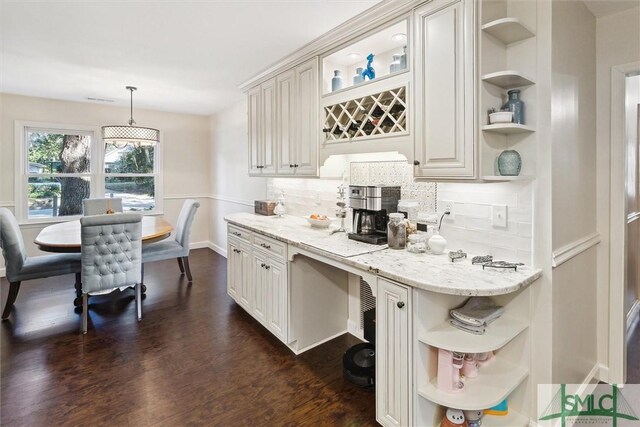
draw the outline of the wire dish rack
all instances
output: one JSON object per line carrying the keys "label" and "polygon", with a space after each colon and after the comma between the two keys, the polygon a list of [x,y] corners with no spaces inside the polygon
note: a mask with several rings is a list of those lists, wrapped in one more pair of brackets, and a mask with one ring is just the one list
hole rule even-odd
{"label": "wire dish rack", "polygon": [[406,97],[406,86],[388,90],[324,107],[325,118],[323,130],[327,142],[336,142],[374,136],[381,136],[393,134],[406,133],[408,129]]}

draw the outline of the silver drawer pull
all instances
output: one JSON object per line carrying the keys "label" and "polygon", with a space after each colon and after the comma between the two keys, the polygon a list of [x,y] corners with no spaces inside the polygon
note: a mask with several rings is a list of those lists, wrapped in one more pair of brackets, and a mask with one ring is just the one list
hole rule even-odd
{"label": "silver drawer pull", "polygon": [[270,266],[269,265],[265,265],[265,267],[268,271],[270,268]]}
{"label": "silver drawer pull", "polygon": [[260,246],[264,247],[262,248],[270,249],[271,246],[264,243],[261,243]]}

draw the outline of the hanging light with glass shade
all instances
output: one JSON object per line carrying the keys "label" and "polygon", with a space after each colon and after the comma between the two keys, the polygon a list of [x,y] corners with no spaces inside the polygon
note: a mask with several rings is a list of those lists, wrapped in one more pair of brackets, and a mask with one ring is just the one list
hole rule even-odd
{"label": "hanging light with glass shade", "polygon": [[133,92],[138,88],[131,86],[125,88],[130,91],[130,107],[131,115],[127,125],[110,125],[102,127],[102,138],[105,143],[113,143],[116,147],[121,148],[130,143],[137,145],[151,145],[159,142],[159,130],[152,128],[135,126],[136,123],[133,117]]}

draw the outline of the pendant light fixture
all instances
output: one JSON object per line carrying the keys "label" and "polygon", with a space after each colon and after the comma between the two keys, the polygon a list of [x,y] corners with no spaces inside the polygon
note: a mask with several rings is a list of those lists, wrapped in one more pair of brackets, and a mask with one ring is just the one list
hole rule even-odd
{"label": "pendant light fixture", "polygon": [[102,138],[105,143],[113,143],[116,147],[121,148],[125,146],[129,143],[134,143],[137,145],[151,145],[159,142],[159,130],[145,127],[135,126],[136,123],[133,117],[133,92],[138,88],[131,86],[126,86],[126,89],[130,91],[130,107],[131,115],[127,125],[110,125],[102,127]]}

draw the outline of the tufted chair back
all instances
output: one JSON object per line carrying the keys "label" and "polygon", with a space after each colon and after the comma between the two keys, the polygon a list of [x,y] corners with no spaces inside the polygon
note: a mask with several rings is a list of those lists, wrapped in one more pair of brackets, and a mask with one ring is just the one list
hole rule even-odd
{"label": "tufted chair back", "polygon": [[124,213],[120,214],[90,216],[81,218],[81,251],[82,273],[82,293],[92,293],[127,286],[131,286],[141,283],[141,225],[142,215],[134,213]]}
{"label": "tufted chair back", "polygon": [[123,212],[122,198],[95,198],[93,199],[83,199],[83,215],[87,216],[92,215],[101,215],[106,214],[109,209],[113,210],[115,214]]}
{"label": "tufted chair back", "polygon": [[187,199],[184,203],[178,218],[176,226],[175,240],[184,248],[189,248],[191,227],[193,222],[196,211],[200,206],[200,203],[192,199]]}
{"label": "tufted chair back", "polygon": [[11,211],[6,208],[0,208],[0,243],[5,261],[6,273],[7,279],[11,282],[15,281],[15,278],[22,269],[27,257],[23,239],[17,220]]}

